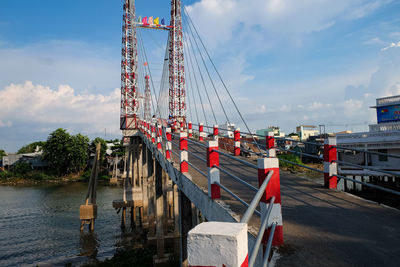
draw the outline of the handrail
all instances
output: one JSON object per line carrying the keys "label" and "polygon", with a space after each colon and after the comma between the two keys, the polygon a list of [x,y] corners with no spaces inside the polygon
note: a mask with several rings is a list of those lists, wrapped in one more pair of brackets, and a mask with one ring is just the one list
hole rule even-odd
{"label": "handrail", "polygon": [[400,155],[389,154],[380,152],[366,150],[353,148],[349,148],[341,146],[336,146],[338,145],[332,147],[335,147],[341,150],[349,150],[364,153],[380,155],[390,157],[396,158],[400,158]]}
{"label": "handrail", "polygon": [[400,174],[399,172],[385,171],[387,170],[377,169],[375,168],[370,166],[360,165],[351,163],[338,160],[333,161],[336,162],[344,166],[348,166],[357,167],[362,169],[366,169],[382,173],[385,173],[390,174],[396,176],[400,176]]}
{"label": "handrail", "polygon": [[195,155],[195,153],[194,152],[187,150],[188,153],[197,158],[203,161],[203,162],[207,162],[207,160],[203,158],[199,157],[201,156]]}
{"label": "handrail", "polygon": [[258,191],[250,204],[250,205],[243,216],[240,222],[243,223],[248,223],[248,222],[253,214],[255,209],[259,202],[262,196],[265,192],[265,190],[274,172],[272,169],[271,171],[269,171],[264,181],[258,190]]}
{"label": "handrail", "polygon": [[316,155],[306,153],[302,152],[295,151],[293,150],[280,148],[276,147],[277,150],[290,152],[293,153],[301,155],[304,155],[308,157],[314,158],[319,160],[323,160],[323,158]]}
{"label": "handrail", "polygon": [[253,267],[253,266],[255,262],[262,239],[264,235],[264,232],[266,227],[272,210],[273,204],[275,200],[275,196],[271,197],[266,215],[261,224],[257,237],[255,244],[250,254],[249,263],[249,267]]}
{"label": "handrail", "polygon": [[267,267],[269,262],[269,255],[272,247],[272,243],[276,227],[277,223],[273,223],[271,228],[270,235],[268,239],[267,246],[265,252],[265,254],[263,263],[263,267]]}
{"label": "handrail", "polygon": [[[221,184],[222,183],[216,182],[214,183],[220,186],[220,187],[233,197],[247,207],[249,207],[249,204],[243,200],[226,187]],[[254,211],[257,215],[261,216],[261,213],[258,211],[256,210]]]}
{"label": "handrail", "polygon": [[231,177],[235,180],[241,183],[250,189],[257,192],[258,190],[257,188],[248,183],[231,173],[225,170],[218,166],[214,165],[214,167],[215,167],[226,174]]}
{"label": "handrail", "polygon": [[368,183],[360,181],[341,175],[337,174],[339,175],[335,175],[339,178],[350,181],[356,183],[360,184],[373,188],[377,189],[400,196],[400,192],[398,191],[397,191],[383,187]]}
{"label": "handrail", "polygon": [[314,168],[301,164],[296,163],[288,160],[283,159],[278,157],[278,160],[291,164],[301,167],[315,171],[320,173],[324,173],[324,171]]}
{"label": "handrail", "polygon": [[190,166],[200,173],[201,174],[207,178],[207,174],[200,170],[200,169],[190,162],[187,162],[189,165]]}
{"label": "handrail", "polygon": [[248,166],[253,168],[257,169],[259,168],[255,165],[244,160],[242,160],[238,158],[226,153],[219,150],[213,149],[211,150],[220,154],[230,158],[234,160],[238,161]]}

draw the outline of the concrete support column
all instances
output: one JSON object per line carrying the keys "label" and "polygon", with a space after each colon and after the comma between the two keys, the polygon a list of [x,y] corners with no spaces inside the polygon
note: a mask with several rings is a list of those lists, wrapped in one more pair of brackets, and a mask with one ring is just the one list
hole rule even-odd
{"label": "concrete support column", "polygon": [[174,239],[174,254],[179,256],[180,254],[180,246],[181,248],[180,241],[180,217],[179,219],[180,214],[179,212],[180,210],[179,193],[177,184],[173,184],[173,208],[174,228],[174,233],[173,231]]}
{"label": "concrete support column", "polygon": [[187,153],[188,147],[187,134],[186,132],[182,132],[179,134],[180,140],[180,171],[183,173],[187,173],[188,171],[188,151]]}
{"label": "concrete support column", "polygon": [[280,180],[279,165],[279,161],[277,157],[273,158],[258,158],[258,174],[259,186],[261,186],[270,171],[274,171],[274,172],[265,190],[265,193],[262,197],[260,201],[261,215],[261,221],[266,217],[269,204],[270,200],[274,195],[275,199],[267,225],[268,229],[264,235],[263,244],[266,245],[271,228],[273,223],[277,223],[273,240],[272,245],[277,246],[283,245],[283,227],[281,205]]}
{"label": "concrete support column", "polygon": [[337,187],[337,154],[336,141],[336,137],[329,137],[325,139],[324,150],[324,184],[325,188],[334,189],[338,188]]}
{"label": "concrete support column", "polygon": [[188,137],[191,138],[193,137],[192,122],[189,122],[188,125]]}
{"label": "concrete support column", "polygon": [[166,139],[167,137],[166,146],[166,158],[169,162],[171,159],[172,142],[171,144],[172,139],[171,128],[167,127],[169,128],[166,128]]}
{"label": "concrete support column", "polygon": [[148,220],[148,204],[149,200],[148,191],[148,162],[146,150],[147,150],[146,146],[142,143],[141,152],[141,162],[142,168],[141,166],[142,173],[141,171],[142,179],[142,193],[143,213],[143,227],[144,229],[148,229],[149,225]]}
{"label": "concrete support column", "polygon": [[187,252],[188,250],[188,266],[216,266],[243,267],[248,266],[248,251],[247,228],[247,224],[243,223],[213,222],[204,222],[194,228],[189,232],[188,237]]}
{"label": "concrete support column", "polygon": [[271,157],[275,158],[276,156],[276,150],[275,143],[274,132],[268,132],[267,136],[266,137],[266,145],[267,157]]}
{"label": "concrete support column", "polygon": [[234,131],[234,156],[239,156],[240,154],[240,128],[236,128]]}
{"label": "concrete support column", "polygon": [[155,163],[156,168],[155,169],[155,191],[156,213],[156,227],[157,249],[157,257],[159,258],[163,258],[164,256],[164,230],[163,226],[164,220],[164,208],[163,185],[163,171],[161,166],[157,160]]}
{"label": "concrete support column", "polygon": [[216,183],[220,183],[220,173],[219,169],[214,166],[220,167],[219,166],[219,153],[213,150],[218,150],[218,141],[208,141],[207,146],[207,158],[208,180],[208,195],[213,199],[219,199],[221,196],[220,190],[220,186]]}
{"label": "concrete support column", "polygon": [[204,141],[203,134],[204,136],[204,128],[203,123],[200,123],[199,126],[199,141]]}
{"label": "concrete support column", "polygon": [[145,149],[147,150],[148,170],[148,194],[149,198],[148,207],[149,231],[148,236],[150,237],[154,237],[155,235],[155,160],[153,159],[151,151],[149,149]]}
{"label": "concrete support column", "polygon": [[188,266],[187,257],[188,256],[187,251],[187,237],[188,233],[192,228],[192,207],[191,202],[181,190],[180,193],[180,204],[181,233],[181,250],[182,266]]}
{"label": "concrete support column", "polygon": [[214,125],[213,128],[213,139],[217,141],[218,141],[218,136],[219,132],[218,125]]}

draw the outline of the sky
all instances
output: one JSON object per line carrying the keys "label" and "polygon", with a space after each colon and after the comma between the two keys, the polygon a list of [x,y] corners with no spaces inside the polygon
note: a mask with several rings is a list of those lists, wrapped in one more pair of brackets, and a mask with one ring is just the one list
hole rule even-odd
{"label": "sky", "polygon": [[[376,113],[372,108],[377,97],[400,95],[400,1],[380,0],[298,0],[202,0],[183,2],[199,33],[243,116],[253,131],[271,125],[280,126],[284,132],[291,133],[299,124],[326,125],[327,131],[367,131],[369,124],[376,123]],[[122,1],[96,0],[78,0],[60,1],[0,0],[0,148],[10,152],[16,151],[22,146],[35,141],[46,140],[50,132],[61,127],[73,134],[82,133],[90,137],[117,138],[121,136],[119,128],[120,72],[122,25]],[[159,87],[167,36],[165,32],[143,31],[142,35],[148,56],[155,87]],[[169,24],[170,1],[146,1],[136,0],[136,14],[142,16],[164,17]],[[232,120],[243,129],[238,113],[231,107],[227,107]],[[222,95],[223,104],[230,101],[226,95]],[[220,124],[223,119],[220,111],[217,115]],[[198,103],[189,110],[194,114],[194,107],[199,108]]]}

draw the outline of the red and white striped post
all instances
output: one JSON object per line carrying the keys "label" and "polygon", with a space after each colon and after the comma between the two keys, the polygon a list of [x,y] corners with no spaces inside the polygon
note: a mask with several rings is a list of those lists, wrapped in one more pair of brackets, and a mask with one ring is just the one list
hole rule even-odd
{"label": "red and white striped post", "polygon": [[151,135],[151,131],[149,122],[146,122],[146,127],[147,137],[150,141]]}
{"label": "red and white striped post", "polygon": [[207,158],[208,180],[208,195],[213,199],[219,199],[221,195],[220,190],[220,186],[216,183],[220,183],[220,173],[219,169],[214,166],[220,167],[219,166],[219,153],[212,150],[218,150],[218,141],[208,141],[207,146]]}
{"label": "red and white striped post", "polygon": [[266,145],[267,157],[276,157],[276,150],[275,145],[274,132],[271,132],[271,131],[267,133],[266,140]]}
{"label": "red and white striped post", "polygon": [[234,131],[234,156],[239,156],[240,154],[240,128],[236,128]]}
{"label": "red and white striped post", "polygon": [[203,123],[200,123],[199,126],[199,141],[204,141],[203,134],[204,128]]}
{"label": "red and white striped post", "polygon": [[162,130],[161,125],[158,125],[157,128],[158,128],[157,131],[157,149],[161,151],[162,149]]}
{"label": "red and white striped post", "polygon": [[166,129],[166,139],[167,137],[166,146],[166,158],[169,162],[171,160],[171,156],[172,144],[171,142],[172,138],[171,129],[172,128],[168,127]]}
{"label": "red and white striped post", "polygon": [[275,246],[279,246],[283,245],[283,227],[281,205],[280,179],[279,166],[279,162],[278,158],[274,157],[268,158],[258,158],[258,174],[259,186],[261,186],[267,176],[269,171],[274,171],[274,172],[265,190],[265,192],[260,201],[261,213],[261,220],[263,220],[267,214],[267,213],[270,200],[274,195],[275,199],[268,221],[268,229],[264,235],[263,240],[264,245],[266,245],[271,228],[273,223],[277,223],[273,240],[272,245]]}
{"label": "red and white striped post", "polygon": [[151,140],[153,144],[155,144],[156,138],[156,132],[154,123],[151,123]]}
{"label": "red and white striped post", "polygon": [[187,153],[188,147],[187,134],[186,132],[182,132],[179,134],[180,140],[180,169],[181,173],[187,173],[188,171],[188,151]]}
{"label": "red and white striped post", "polygon": [[213,128],[213,138],[214,140],[218,140],[218,136],[219,130],[218,132],[219,128],[218,130],[218,125],[214,125]]}
{"label": "red and white striped post", "polygon": [[189,122],[188,125],[188,137],[191,138],[193,137],[192,122]]}
{"label": "red and white striped post", "polygon": [[187,239],[188,265],[190,267],[197,267],[216,266],[220,267],[224,266],[235,267],[248,267],[248,252],[247,223],[213,222],[205,222],[198,225],[189,231]]}
{"label": "red and white striped post", "polygon": [[336,163],[337,158],[336,137],[329,137],[325,139],[324,148],[324,184],[325,188],[333,189],[337,189],[337,161]]}

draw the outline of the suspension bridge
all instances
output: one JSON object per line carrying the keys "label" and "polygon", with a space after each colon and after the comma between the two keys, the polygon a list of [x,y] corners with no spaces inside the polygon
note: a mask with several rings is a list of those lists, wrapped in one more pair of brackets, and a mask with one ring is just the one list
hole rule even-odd
{"label": "suspension bridge", "polygon": [[[121,110],[120,125],[126,150],[121,199],[113,201],[113,205],[122,215],[121,226],[126,227],[127,210],[131,212],[131,225],[139,225],[148,232],[147,238],[156,244],[157,250],[154,260],[156,265],[165,262],[170,252],[179,255],[182,266],[267,266],[272,261],[278,266],[399,266],[400,212],[337,190],[338,183],[353,184],[399,198],[398,187],[400,172],[356,165],[363,169],[373,169],[382,183],[372,183],[371,176],[361,180],[340,173],[338,167],[352,164],[338,159],[338,151],[358,151],[349,147],[342,147],[336,144],[336,138],[326,135],[323,141],[309,142],[277,137],[270,133],[263,137],[252,133],[245,118],[241,113],[188,12],[179,0],[171,0],[171,19],[169,24],[158,18],[136,16],[134,0],[124,0],[123,7],[121,82]],[[142,32],[156,30],[168,33],[159,88],[155,88]],[[282,153],[300,153],[278,145],[282,142],[307,143],[323,151],[322,155],[301,153],[303,157],[308,157],[318,161],[323,168],[317,168],[278,157]],[[300,166],[323,177],[322,185],[282,170],[279,166],[282,162]],[[380,153],[362,150],[362,153]],[[392,183],[384,184],[388,178]]]}

